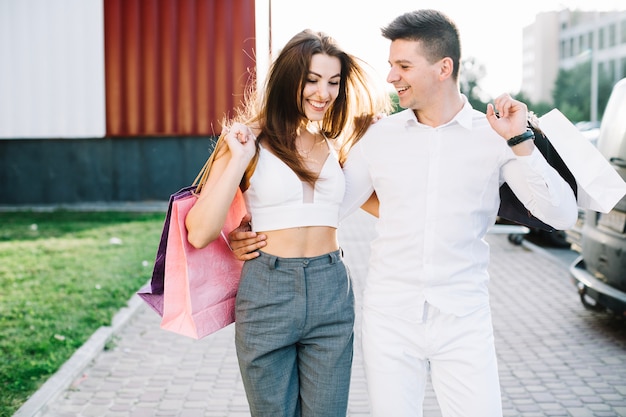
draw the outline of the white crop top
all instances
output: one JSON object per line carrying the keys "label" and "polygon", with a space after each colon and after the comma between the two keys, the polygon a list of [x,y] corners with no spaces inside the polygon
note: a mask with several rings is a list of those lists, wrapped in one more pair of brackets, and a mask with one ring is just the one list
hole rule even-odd
{"label": "white crop top", "polygon": [[254,172],[250,180],[249,188],[243,194],[247,209],[252,217],[252,230],[257,232],[308,226],[324,226],[337,227],[339,222],[339,207],[343,199],[345,190],[345,179],[334,148],[328,144],[331,151],[322,168],[314,189],[307,183],[300,180],[296,174],[282,161],[271,152],[260,145],[258,161]]}

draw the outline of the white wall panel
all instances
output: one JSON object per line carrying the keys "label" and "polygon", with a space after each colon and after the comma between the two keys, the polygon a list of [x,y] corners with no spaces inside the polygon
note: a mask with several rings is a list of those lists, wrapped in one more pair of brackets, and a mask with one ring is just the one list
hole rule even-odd
{"label": "white wall panel", "polygon": [[102,0],[0,0],[0,138],[44,138],[103,137],[105,133],[104,39]]}

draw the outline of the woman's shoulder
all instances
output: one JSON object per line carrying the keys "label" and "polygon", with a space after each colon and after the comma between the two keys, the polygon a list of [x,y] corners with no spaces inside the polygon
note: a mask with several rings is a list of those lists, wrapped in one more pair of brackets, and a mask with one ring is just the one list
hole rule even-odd
{"label": "woman's shoulder", "polygon": [[385,116],[378,120],[369,127],[363,138],[375,138],[390,132],[401,127],[403,129],[411,120],[415,120],[415,117],[411,110],[404,110],[390,115]]}

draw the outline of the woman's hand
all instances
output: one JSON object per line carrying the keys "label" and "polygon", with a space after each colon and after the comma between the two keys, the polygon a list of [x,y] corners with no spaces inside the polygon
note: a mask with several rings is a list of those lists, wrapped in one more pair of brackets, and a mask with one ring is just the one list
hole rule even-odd
{"label": "woman's hand", "polygon": [[224,139],[228,145],[230,151],[233,158],[242,159],[246,161],[250,161],[256,152],[256,137],[252,132],[250,128],[243,124],[235,122],[232,126],[224,128],[226,132]]}

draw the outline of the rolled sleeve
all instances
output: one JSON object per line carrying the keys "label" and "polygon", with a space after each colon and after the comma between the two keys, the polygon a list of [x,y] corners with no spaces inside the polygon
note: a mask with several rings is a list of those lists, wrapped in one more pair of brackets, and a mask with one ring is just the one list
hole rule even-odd
{"label": "rolled sleeve", "polygon": [[518,198],[533,215],[545,223],[559,230],[565,230],[570,228],[575,224],[578,213],[576,199],[573,191],[569,185],[545,159],[536,147],[530,156],[516,156],[504,166],[503,173],[505,180]]}

